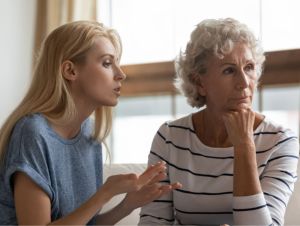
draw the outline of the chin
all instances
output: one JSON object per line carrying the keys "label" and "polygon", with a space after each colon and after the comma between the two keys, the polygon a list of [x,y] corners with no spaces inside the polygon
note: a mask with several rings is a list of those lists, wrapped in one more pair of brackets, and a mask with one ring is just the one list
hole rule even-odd
{"label": "chin", "polygon": [[108,103],[108,106],[113,107],[114,107],[118,104],[118,100],[117,100],[113,102],[112,101],[109,105]]}
{"label": "chin", "polygon": [[230,111],[237,111],[241,110],[252,109],[252,105],[250,104],[242,103],[240,104],[239,104],[235,106],[231,106],[227,109]]}
{"label": "chin", "polygon": [[114,107],[118,104],[118,100],[114,101],[109,101],[101,102],[100,105],[103,106],[110,107]]}

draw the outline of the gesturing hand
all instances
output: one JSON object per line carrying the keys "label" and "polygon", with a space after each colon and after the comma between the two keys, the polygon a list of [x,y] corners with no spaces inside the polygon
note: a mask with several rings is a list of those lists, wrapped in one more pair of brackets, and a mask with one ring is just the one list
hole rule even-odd
{"label": "gesturing hand", "polygon": [[[175,189],[181,188],[182,186],[179,182],[175,183],[166,185],[159,184],[158,182],[164,179],[165,179],[166,175],[165,172],[160,172],[150,179],[153,169],[150,169],[155,166],[150,166],[140,177],[139,179],[146,183],[137,191],[133,192],[128,192],[123,202],[125,202],[127,207],[128,208],[132,210],[134,209],[145,205]],[[164,163],[157,163],[159,164],[163,164],[164,166]]]}
{"label": "gesturing hand", "polygon": [[[102,190],[106,190],[107,192],[108,190],[111,195],[111,197],[118,194],[131,192],[136,191],[138,191],[146,185],[151,185],[165,178],[165,171],[166,169],[165,162],[158,162],[157,164],[149,166],[139,177],[137,174],[122,174],[110,176],[102,186]],[[160,188],[161,192],[173,188],[169,188],[170,185],[166,186],[160,186]],[[153,190],[157,190],[153,188],[155,187],[152,186]]]}

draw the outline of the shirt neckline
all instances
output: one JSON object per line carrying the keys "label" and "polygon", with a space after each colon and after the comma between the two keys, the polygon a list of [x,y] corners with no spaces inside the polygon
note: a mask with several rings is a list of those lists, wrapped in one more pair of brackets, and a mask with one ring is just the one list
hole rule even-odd
{"label": "shirt neckline", "polygon": [[[229,147],[213,147],[205,145],[198,137],[196,134],[197,133],[193,133],[196,139],[196,143],[201,147],[202,147],[206,150],[208,150],[214,152],[218,152],[218,154],[224,153],[224,155],[228,154],[233,152],[233,146]],[[253,134],[258,132],[261,131],[262,128],[265,124],[267,120],[265,115],[263,119],[257,127],[253,132]],[[192,115],[195,113],[192,113],[188,115],[188,123],[190,128],[194,131],[195,131],[195,129],[192,120]]]}
{"label": "shirt neckline", "polygon": [[48,131],[49,131],[50,135],[59,141],[64,144],[73,144],[77,142],[81,138],[82,134],[83,128],[85,121],[81,124],[81,126],[80,130],[76,136],[74,138],[68,139],[62,137],[55,131],[53,129],[50,125],[48,120],[47,119],[43,114],[40,113],[38,114],[44,122]]}

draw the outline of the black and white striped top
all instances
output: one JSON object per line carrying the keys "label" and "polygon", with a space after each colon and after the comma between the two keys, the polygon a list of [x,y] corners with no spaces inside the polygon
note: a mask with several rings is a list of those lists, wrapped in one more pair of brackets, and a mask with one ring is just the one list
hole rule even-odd
{"label": "black and white striped top", "polygon": [[141,211],[139,225],[158,225],[165,224],[202,225],[238,224],[259,225],[283,225],[285,210],[297,177],[297,166],[299,155],[299,140],[292,131],[284,128],[266,119],[260,124],[253,134],[256,147],[258,170],[263,193],[250,196],[233,197],[233,166],[234,154],[233,147],[225,148],[213,148],[205,145],[197,138],[192,122],[192,114],[180,119],[163,124],[158,131],[154,138],[149,156],[149,164],[153,164],[160,160],[166,161],[167,165],[168,178],[163,182],[168,183],[180,182],[184,186],[143,207]]}

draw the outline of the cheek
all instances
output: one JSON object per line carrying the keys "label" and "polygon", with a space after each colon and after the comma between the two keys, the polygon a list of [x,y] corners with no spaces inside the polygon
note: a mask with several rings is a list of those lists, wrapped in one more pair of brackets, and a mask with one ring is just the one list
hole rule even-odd
{"label": "cheek", "polygon": [[88,73],[90,74],[85,74],[85,76],[81,78],[80,83],[81,89],[86,95],[93,96],[98,96],[105,87],[105,85],[103,80],[101,76],[97,75],[98,74]]}
{"label": "cheek", "polygon": [[223,86],[224,87],[220,86],[221,87],[211,87],[211,88],[207,94],[207,99],[208,99],[212,102],[221,104],[222,103],[227,102],[227,99],[232,96],[232,89],[228,88],[230,87]]}
{"label": "cheek", "polygon": [[251,91],[253,93],[257,87],[257,80],[256,79],[254,80],[250,80],[249,88]]}

